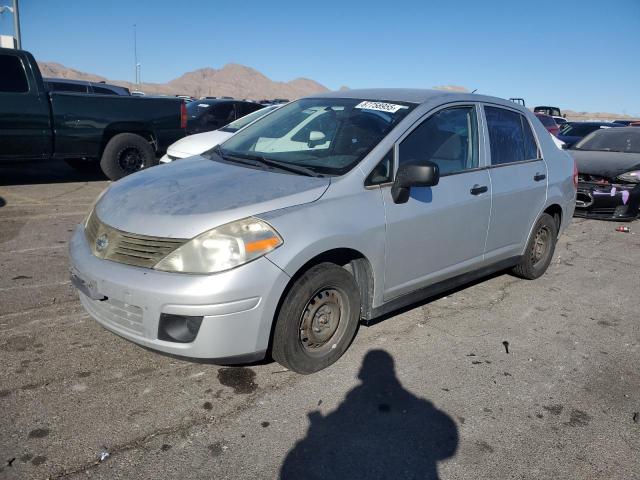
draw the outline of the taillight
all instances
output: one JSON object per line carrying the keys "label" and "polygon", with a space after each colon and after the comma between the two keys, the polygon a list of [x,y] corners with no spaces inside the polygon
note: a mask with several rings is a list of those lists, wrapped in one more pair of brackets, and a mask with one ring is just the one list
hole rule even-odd
{"label": "taillight", "polygon": [[573,167],[573,180],[574,188],[577,189],[578,185],[578,172],[576,160],[574,158]]}
{"label": "taillight", "polygon": [[181,103],[180,117],[181,115],[180,122],[180,128],[182,129],[186,129],[187,125],[187,113],[186,104],[183,100]]}

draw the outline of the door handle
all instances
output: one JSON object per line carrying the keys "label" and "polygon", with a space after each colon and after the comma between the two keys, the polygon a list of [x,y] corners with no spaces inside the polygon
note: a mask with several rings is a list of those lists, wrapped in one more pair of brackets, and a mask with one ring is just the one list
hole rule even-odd
{"label": "door handle", "polygon": [[545,179],[546,178],[546,174],[538,173],[536,173],[533,178],[535,182],[536,181],[541,181]]}
{"label": "door handle", "polygon": [[487,186],[483,186],[476,184],[470,189],[470,193],[473,195],[479,195],[488,191],[488,187]]}

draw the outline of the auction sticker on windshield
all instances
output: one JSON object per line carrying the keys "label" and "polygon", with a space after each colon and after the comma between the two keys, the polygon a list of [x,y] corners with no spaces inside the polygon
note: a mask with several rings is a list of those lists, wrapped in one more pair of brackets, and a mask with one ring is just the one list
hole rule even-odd
{"label": "auction sticker on windshield", "polygon": [[382,102],[363,101],[354,107],[354,108],[374,110],[387,112],[391,113],[395,113],[399,110],[409,108],[406,106],[400,105]]}

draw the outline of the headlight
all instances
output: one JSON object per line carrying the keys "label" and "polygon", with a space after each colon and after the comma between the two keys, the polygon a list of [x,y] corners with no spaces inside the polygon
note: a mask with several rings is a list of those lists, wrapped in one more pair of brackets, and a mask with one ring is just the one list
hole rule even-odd
{"label": "headlight", "polygon": [[633,171],[627,172],[617,177],[617,180],[624,181],[622,182],[639,183],[640,181],[640,170],[636,171]]}
{"label": "headlight", "polygon": [[249,262],[268,253],[281,245],[283,241],[276,231],[264,221],[254,218],[246,218],[215,228],[197,236],[168,255],[155,265],[154,269],[163,271],[204,274],[224,271]]}

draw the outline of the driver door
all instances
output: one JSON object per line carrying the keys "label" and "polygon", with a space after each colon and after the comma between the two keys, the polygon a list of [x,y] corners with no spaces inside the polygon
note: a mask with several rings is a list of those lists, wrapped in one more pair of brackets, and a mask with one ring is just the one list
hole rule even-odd
{"label": "driver door", "polygon": [[396,157],[398,165],[419,160],[428,160],[438,164],[440,172],[440,182],[434,187],[412,187],[409,200],[405,203],[395,204],[390,187],[382,188],[387,224],[384,297],[386,301],[453,276],[472,270],[482,263],[489,222],[491,203],[491,185],[488,172],[484,167],[485,161],[478,134],[477,105],[459,105],[439,110],[424,120],[396,143]]}

